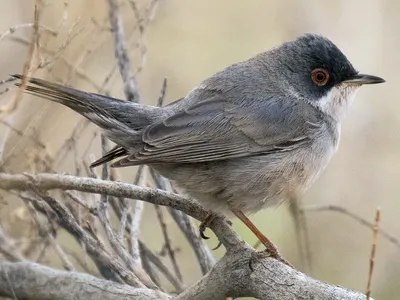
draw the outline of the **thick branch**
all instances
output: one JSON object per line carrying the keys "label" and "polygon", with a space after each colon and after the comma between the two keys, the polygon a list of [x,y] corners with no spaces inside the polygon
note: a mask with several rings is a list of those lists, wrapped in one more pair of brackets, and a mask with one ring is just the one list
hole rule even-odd
{"label": "thick branch", "polygon": [[255,251],[248,247],[245,247],[234,250],[228,251],[226,255],[219,261],[211,271],[199,281],[176,298],[178,300],[223,299],[227,297],[254,297],[258,299],[285,300],[299,299],[306,300],[316,299],[331,300],[341,299],[352,300],[365,300],[365,295],[358,292],[351,291],[341,287],[332,285],[313,279],[294,269],[272,258],[266,257],[264,253]]}
{"label": "thick branch", "polygon": [[128,285],[123,285],[110,281],[99,279],[90,275],[81,273],[60,271],[34,263],[28,262],[20,262],[14,263],[3,261],[0,265],[0,296],[18,299],[31,299],[68,300],[77,299],[94,300],[101,299],[105,300],[126,299],[149,300],[166,299],[171,299],[168,295],[159,291],[143,288],[134,288]]}

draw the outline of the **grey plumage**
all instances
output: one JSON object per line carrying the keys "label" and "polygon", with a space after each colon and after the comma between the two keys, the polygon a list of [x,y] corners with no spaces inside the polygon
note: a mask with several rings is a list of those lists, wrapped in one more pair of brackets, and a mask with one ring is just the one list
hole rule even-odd
{"label": "grey plumage", "polygon": [[[112,166],[119,167],[147,164],[171,180],[181,189],[210,209],[229,215],[232,209],[247,212],[255,212],[266,206],[277,204],[299,195],[307,189],[325,167],[337,148],[340,132],[340,121],[355,92],[361,84],[384,82],[380,78],[359,74],[336,46],[324,37],[313,35],[305,35],[294,41],[258,55],[246,61],[232,65],[205,80],[181,100],[161,108],[132,103],[100,95],[84,92],[38,79],[29,79],[28,92],[65,105],[81,114],[103,129],[107,137],[119,145],[94,165],[119,158]],[[325,69],[329,77],[322,82],[324,71],[313,77],[312,72]]]}

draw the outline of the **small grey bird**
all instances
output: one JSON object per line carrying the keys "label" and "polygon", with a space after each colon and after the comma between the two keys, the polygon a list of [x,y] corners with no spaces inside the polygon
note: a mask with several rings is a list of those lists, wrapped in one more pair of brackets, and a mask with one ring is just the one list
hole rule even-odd
{"label": "small grey bird", "polygon": [[[270,251],[272,256],[280,258],[276,248],[253,224],[245,215],[269,206],[279,204],[299,196],[315,181],[337,150],[340,134],[341,122],[359,87],[364,84],[384,83],[382,78],[358,73],[342,52],[329,40],[322,36],[307,34],[271,50],[257,55],[249,60],[234,64],[203,81],[185,97],[164,107],[157,107],[134,103],[82,91],[31,77],[25,91],[65,105],[79,113],[103,129],[107,137],[118,145],[92,166],[96,166],[120,157],[111,167],[124,167],[144,164],[148,165],[170,180],[179,188],[213,212],[223,214],[228,217],[234,215],[241,219]],[[13,76],[22,79],[20,75]]]}

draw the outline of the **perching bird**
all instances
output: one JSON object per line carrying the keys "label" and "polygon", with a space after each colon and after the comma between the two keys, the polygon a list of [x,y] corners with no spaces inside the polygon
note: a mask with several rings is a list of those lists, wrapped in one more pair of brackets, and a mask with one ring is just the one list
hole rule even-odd
{"label": "perching bird", "polygon": [[243,221],[269,250],[273,256],[279,258],[278,253],[271,243],[251,222],[245,215],[269,206],[276,205],[299,196],[312,184],[326,166],[337,149],[340,135],[340,124],[359,87],[364,84],[381,83],[385,81],[378,77],[358,73],[340,50],[325,37],[307,34],[248,60],[234,64],[204,80],[184,98],[164,107],[147,106],[82,91],[31,77],[25,91],[68,106],[102,128],[106,136],[118,146],[92,165],[94,166],[119,158],[111,167],[124,167],[145,164],[153,168],[211,211],[231,217],[232,213]]}

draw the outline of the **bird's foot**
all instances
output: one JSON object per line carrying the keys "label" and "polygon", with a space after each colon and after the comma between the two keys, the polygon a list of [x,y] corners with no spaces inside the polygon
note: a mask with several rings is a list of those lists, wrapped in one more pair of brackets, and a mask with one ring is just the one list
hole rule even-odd
{"label": "bird's foot", "polygon": [[[207,226],[208,228],[215,218],[220,217],[224,218],[225,220],[225,217],[219,214],[210,212],[207,217],[200,223],[199,228],[199,233],[202,239],[209,239],[209,237],[204,234],[205,231]],[[231,221],[226,219],[226,221],[229,225],[233,225]]]}
{"label": "bird's foot", "polygon": [[259,252],[264,253],[268,255],[268,256],[273,258],[283,263],[292,268],[294,268],[292,264],[283,257],[278,250],[274,244],[274,248],[272,250],[270,246],[265,249],[266,250],[258,251]]}
{"label": "bird's foot", "polygon": [[254,267],[255,263],[261,259],[266,258],[273,258],[283,263],[292,268],[294,268],[292,264],[285,259],[278,251],[271,253],[271,252],[268,248],[264,250],[262,250],[254,251],[249,261],[249,267],[252,272],[254,271]]}
{"label": "bird's foot", "polygon": [[[209,227],[213,220],[218,217],[221,217],[226,218],[216,213],[210,213],[204,220],[204,221],[200,223],[199,228],[199,234],[201,238],[205,239],[209,239],[209,237],[204,234],[205,231],[207,227]],[[217,250],[222,244],[220,240],[218,244],[216,247],[215,247],[210,250]],[[228,224],[232,226],[232,222],[229,220],[225,219]]]}

